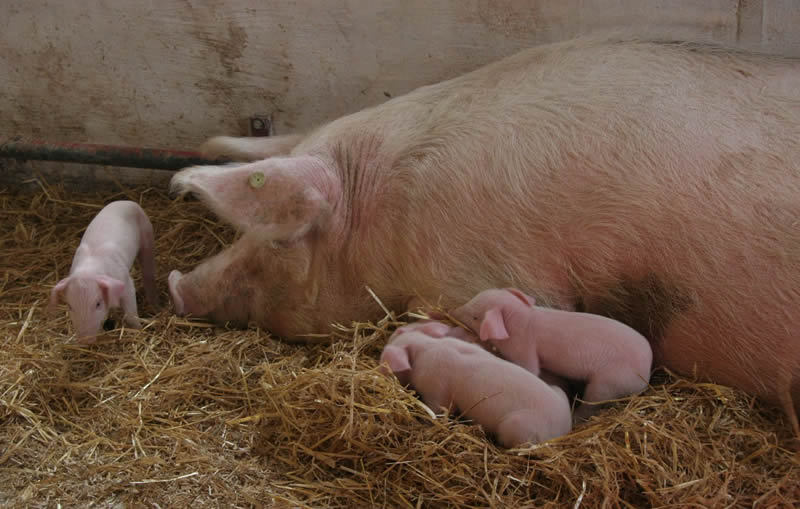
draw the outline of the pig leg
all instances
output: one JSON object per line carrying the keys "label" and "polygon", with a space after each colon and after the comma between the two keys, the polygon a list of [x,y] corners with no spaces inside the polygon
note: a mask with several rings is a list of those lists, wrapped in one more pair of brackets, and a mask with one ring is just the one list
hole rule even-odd
{"label": "pig leg", "polygon": [[575,420],[585,420],[602,408],[597,403],[628,396],[643,391],[647,386],[647,380],[642,379],[640,375],[628,370],[613,369],[594,376],[587,382],[582,400],[585,401],[574,412]]}
{"label": "pig leg", "polygon": [[219,136],[208,139],[199,149],[199,153],[210,159],[227,158],[236,161],[250,162],[276,156],[287,155],[302,141],[305,136],[295,134],[271,137],[239,137]]}
{"label": "pig leg", "polygon": [[[538,418],[526,409],[512,412],[503,417],[497,426],[496,433],[497,440],[504,448],[512,448],[530,442],[535,444],[552,438],[546,430],[537,430],[535,424]],[[548,409],[542,409],[544,413]]]}
{"label": "pig leg", "polygon": [[422,394],[422,400],[436,415],[448,414],[453,410],[453,402],[448,388],[444,386],[440,386],[433,390],[429,390],[427,394]]}
{"label": "pig leg", "polygon": [[155,278],[156,273],[153,230],[151,225],[148,220],[147,224],[143,225],[138,256],[142,275],[142,281],[147,302],[155,309],[159,308],[159,301]]}
{"label": "pig leg", "polygon": [[120,305],[123,311],[123,323],[127,326],[134,329],[140,329],[141,325],[138,314],[134,283],[132,279],[129,276],[122,295],[120,298]]}
{"label": "pig leg", "polygon": [[172,270],[168,277],[168,286],[174,309],[176,314],[180,316],[186,314],[182,295],[178,287],[180,281],[183,275],[179,270]]}
{"label": "pig leg", "polygon": [[[800,440],[800,422],[798,418],[797,408],[800,408],[800,401],[795,401],[792,395],[792,387],[793,377],[791,372],[781,373],[779,380],[778,397],[780,405],[791,425],[797,440]],[[800,383],[795,382],[799,385]]]}

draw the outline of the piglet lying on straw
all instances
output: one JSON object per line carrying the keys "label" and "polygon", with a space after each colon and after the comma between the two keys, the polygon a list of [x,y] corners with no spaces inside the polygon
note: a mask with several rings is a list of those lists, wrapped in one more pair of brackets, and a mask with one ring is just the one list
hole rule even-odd
{"label": "piglet lying on straw", "polygon": [[150,220],[139,205],[131,201],[115,201],[104,207],[90,223],[75,253],[69,276],[58,282],[52,289],[50,299],[50,309],[54,308],[60,300],[66,300],[74,328],[80,342],[93,343],[111,308],[122,307],[124,314],[123,322],[130,328],[140,328],[134,284],[129,272],[134,260],[138,255],[146,297],[151,306],[158,307],[158,301],[155,282],[154,236]]}
{"label": "piglet lying on straw", "polygon": [[457,411],[479,424],[489,433],[495,434],[499,443],[505,447],[513,447],[528,442],[538,443],[568,433],[571,428],[570,404],[564,391],[556,385],[549,385],[541,379],[523,368],[499,358],[478,345],[452,337],[436,338],[413,328],[396,331],[382,352],[381,359],[403,384],[409,384],[421,395],[424,402],[434,411]]}
{"label": "piglet lying on straw", "polygon": [[[646,338],[627,325],[609,318],[589,313],[572,312],[536,306],[533,297],[513,288],[484,290],[460,307],[452,311],[454,317],[478,331],[481,340],[490,342],[496,346],[502,357],[521,366],[538,375],[542,367],[557,375],[586,383],[583,400],[592,404],[640,392],[646,388],[649,380],[652,361],[652,350]],[[598,406],[582,404],[575,410],[575,416],[580,419],[589,417],[597,410]]]}

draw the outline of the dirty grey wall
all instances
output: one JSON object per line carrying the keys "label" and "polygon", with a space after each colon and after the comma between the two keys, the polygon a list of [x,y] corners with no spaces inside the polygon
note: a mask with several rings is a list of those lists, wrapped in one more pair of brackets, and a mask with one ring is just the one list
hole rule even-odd
{"label": "dirty grey wall", "polygon": [[343,1],[161,0],[157,1],[87,0],[80,2],[54,2],[46,0],[4,0],[0,7],[0,133],[61,140],[171,147],[191,147],[208,135],[224,132],[245,134],[245,118],[255,112],[274,112],[278,133],[299,130],[406,92],[421,85],[454,76],[530,45],[570,37],[599,28],[630,26],[651,34],[694,38],[800,54],[800,2],[793,0],[738,1],[734,0],[436,0],[351,0]]}
{"label": "dirty grey wall", "polygon": [[719,42],[742,47],[800,55],[800,0],[301,0],[295,1],[273,0],[86,0],[79,2],[56,2],[45,0],[5,0],[0,3],[0,136],[18,135],[52,140],[191,149],[211,134],[247,134],[247,117],[255,113],[273,113],[277,134],[302,130],[430,83],[452,77],[534,44],[564,39],[600,29],[626,27],[644,35]]}

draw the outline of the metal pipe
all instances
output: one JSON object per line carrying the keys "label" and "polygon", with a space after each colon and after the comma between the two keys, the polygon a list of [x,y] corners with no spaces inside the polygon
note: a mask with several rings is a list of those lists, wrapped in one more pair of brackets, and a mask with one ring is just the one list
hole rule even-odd
{"label": "metal pipe", "polygon": [[212,160],[204,158],[196,152],[148,148],[78,143],[58,143],[35,140],[24,141],[19,138],[8,139],[0,137],[0,158],[10,158],[22,160],[56,161],[65,162],[169,170],[175,171],[189,166],[223,164],[231,161],[224,159]]}

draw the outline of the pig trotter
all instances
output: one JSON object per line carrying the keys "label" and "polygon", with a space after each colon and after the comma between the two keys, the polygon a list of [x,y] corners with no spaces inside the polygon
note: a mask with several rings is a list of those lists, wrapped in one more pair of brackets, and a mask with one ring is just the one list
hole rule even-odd
{"label": "pig trotter", "polygon": [[250,162],[277,156],[288,155],[297,144],[303,139],[304,135],[293,134],[295,135],[272,136],[264,138],[260,137],[239,137],[219,136],[211,138],[200,146],[199,151],[202,155],[208,158],[227,158],[236,161]]}
{"label": "pig trotter", "polygon": [[181,272],[177,270],[172,270],[168,277],[168,285],[170,294],[176,314],[180,316],[185,315],[185,308],[184,303],[178,288],[178,284],[182,276]]}

